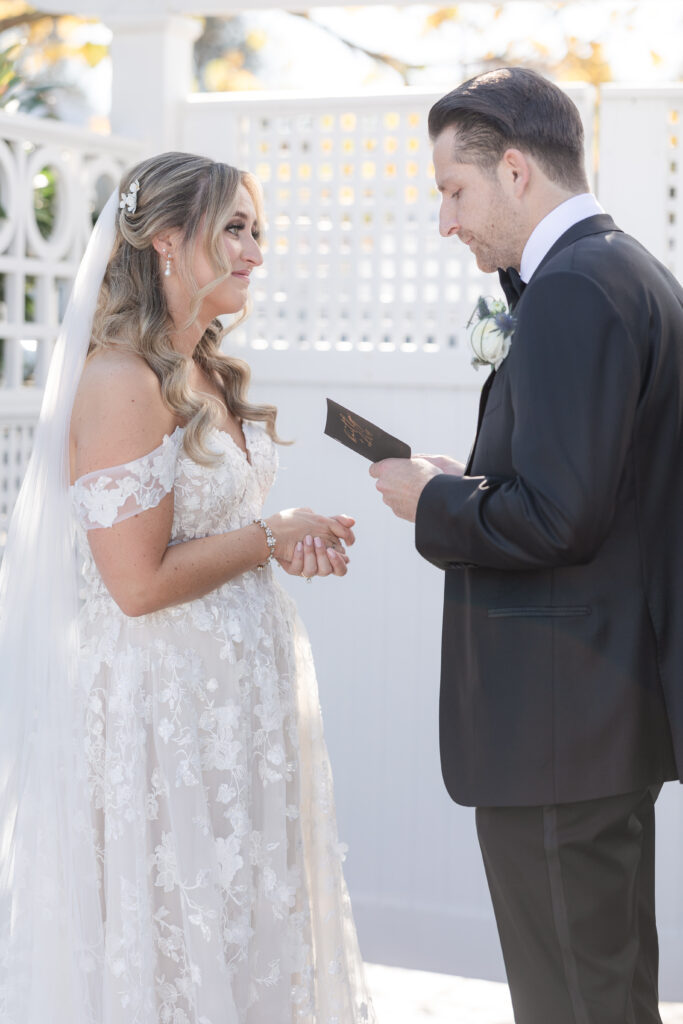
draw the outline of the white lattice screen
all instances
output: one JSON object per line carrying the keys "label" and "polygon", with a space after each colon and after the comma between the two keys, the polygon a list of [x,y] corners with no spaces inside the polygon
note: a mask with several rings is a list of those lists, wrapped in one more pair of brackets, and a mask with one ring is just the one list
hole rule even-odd
{"label": "white lattice screen", "polygon": [[[478,295],[493,284],[479,273],[470,252],[456,242],[438,237],[438,205],[427,128],[427,111],[439,95],[409,88],[400,94],[316,98],[287,96],[192,97],[186,109],[184,145],[252,170],[263,183],[270,241],[264,268],[258,272],[253,314],[241,336],[252,347],[353,350],[431,350],[457,347],[466,335],[465,326]],[[589,148],[592,140],[593,90],[582,86],[569,90],[584,114]]]}
{"label": "white lattice screen", "polygon": [[268,260],[256,299],[256,314],[249,328],[252,343],[320,348],[388,348],[454,344],[455,337],[449,324],[455,306],[467,301],[467,280],[477,275],[470,260],[465,270],[455,250],[448,259],[439,259],[440,240],[436,228],[437,205],[424,124],[424,105],[414,102],[315,104],[315,110],[289,108],[274,115],[267,105],[240,114],[241,165],[253,168],[264,185],[271,237]]}

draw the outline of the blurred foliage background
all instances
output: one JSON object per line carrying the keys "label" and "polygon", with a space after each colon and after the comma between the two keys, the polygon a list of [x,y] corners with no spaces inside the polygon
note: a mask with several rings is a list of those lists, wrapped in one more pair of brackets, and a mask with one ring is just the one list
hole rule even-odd
{"label": "blurred foliage background", "polygon": [[[447,87],[487,67],[523,63],[562,81],[580,80],[590,82],[680,80],[683,74],[683,5],[679,0],[512,0],[505,3],[471,0],[460,4],[315,8],[297,12],[278,10],[250,11],[248,0],[242,13],[200,19],[203,28],[195,47],[195,86],[200,91],[290,89],[324,91],[353,91],[369,87],[400,88],[404,85]],[[20,0],[2,0],[0,7],[0,108],[55,117],[107,132],[111,70],[109,56],[110,30],[98,20],[46,13]]]}

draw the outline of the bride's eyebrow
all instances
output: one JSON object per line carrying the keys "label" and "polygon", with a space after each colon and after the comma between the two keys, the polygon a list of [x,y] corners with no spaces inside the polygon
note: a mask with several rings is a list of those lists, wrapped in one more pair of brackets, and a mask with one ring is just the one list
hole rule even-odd
{"label": "bride's eyebrow", "polygon": [[238,219],[249,220],[248,216],[245,212],[237,210],[233,213],[230,219]]}

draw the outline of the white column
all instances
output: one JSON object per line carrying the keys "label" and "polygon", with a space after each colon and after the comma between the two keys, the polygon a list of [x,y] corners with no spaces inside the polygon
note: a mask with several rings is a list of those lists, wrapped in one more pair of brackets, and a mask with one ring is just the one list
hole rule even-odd
{"label": "white column", "polygon": [[191,91],[193,78],[193,45],[201,30],[201,23],[196,19],[172,15],[126,16],[109,15],[106,20],[113,33],[111,52],[113,71],[111,124],[114,133],[142,142],[144,155],[181,147],[181,108]]}

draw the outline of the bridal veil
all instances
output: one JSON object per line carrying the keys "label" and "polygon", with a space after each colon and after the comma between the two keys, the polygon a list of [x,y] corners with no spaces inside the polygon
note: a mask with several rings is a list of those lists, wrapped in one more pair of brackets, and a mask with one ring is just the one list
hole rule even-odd
{"label": "bridal veil", "polygon": [[72,406],[87,352],[98,294],[115,238],[118,194],[113,193],[101,213],[82,259],[53,355],[32,454],[11,521],[0,573],[0,1023],[14,1024],[101,1024],[94,967],[102,952],[103,921],[97,877],[99,872],[88,804],[83,743],[74,742],[78,641],[76,623],[78,596],[72,511],[69,495],[69,429]]}

